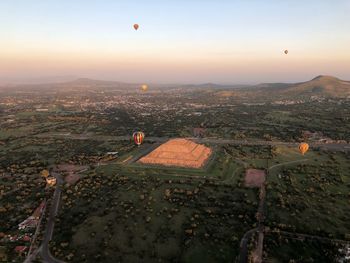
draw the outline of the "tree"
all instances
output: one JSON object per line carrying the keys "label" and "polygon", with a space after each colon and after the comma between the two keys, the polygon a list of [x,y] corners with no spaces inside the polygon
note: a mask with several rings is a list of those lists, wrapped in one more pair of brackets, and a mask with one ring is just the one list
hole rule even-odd
{"label": "tree", "polygon": [[45,169],[41,171],[41,176],[45,178],[47,178],[50,174],[48,170]]}

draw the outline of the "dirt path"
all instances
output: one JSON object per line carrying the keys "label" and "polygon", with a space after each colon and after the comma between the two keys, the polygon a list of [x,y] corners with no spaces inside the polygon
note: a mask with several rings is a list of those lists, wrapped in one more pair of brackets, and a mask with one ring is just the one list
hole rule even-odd
{"label": "dirt path", "polygon": [[279,164],[274,165],[268,168],[269,171],[277,167],[278,167],[291,164],[296,163],[304,162],[310,160],[308,159],[301,159],[299,160],[291,161]]}
{"label": "dirt path", "polygon": [[270,171],[275,168],[282,166],[291,164],[295,164],[303,162],[308,161],[308,159],[303,159],[299,160],[291,161],[271,166],[266,169],[266,175],[265,182],[261,185],[259,195],[259,200],[260,198],[257,214],[258,227],[248,231],[243,237],[241,241],[239,260],[240,263],[248,263],[248,249],[247,247],[249,240],[254,233],[258,233],[258,241],[252,255],[252,259],[254,263],[261,263],[263,254],[263,245],[265,229],[264,221],[266,216],[266,208],[265,204],[266,198],[266,182]]}

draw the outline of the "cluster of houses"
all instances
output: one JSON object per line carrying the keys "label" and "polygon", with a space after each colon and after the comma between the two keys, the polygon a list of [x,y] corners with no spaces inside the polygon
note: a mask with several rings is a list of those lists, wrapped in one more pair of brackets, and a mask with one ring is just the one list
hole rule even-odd
{"label": "cluster of houses", "polygon": [[[0,237],[1,243],[12,243],[15,245],[14,250],[18,256],[25,256],[28,252],[30,245],[32,241],[35,230],[39,223],[43,213],[46,205],[46,201],[44,199],[40,204],[34,211],[31,215],[18,225],[18,229],[19,231],[15,234],[10,234],[6,235],[5,233],[0,233]],[[50,173],[46,170],[42,172],[42,176],[46,179],[47,187],[55,186],[57,181],[55,177],[50,175]],[[6,247],[0,245],[0,262],[8,262],[8,257],[6,251]]]}
{"label": "cluster of houses", "polygon": [[[0,233],[0,238],[2,242],[17,243],[21,243],[21,245],[19,245],[15,246],[14,250],[18,256],[24,256],[26,253],[30,245],[30,243],[32,239],[31,234],[28,233],[19,235],[5,235],[4,233]],[[0,246],[0,262],[8,262],[8,256],[6,252],[6,247],[2,246]]]}
{"label": "cluster of houses", "polygon": [[42,213],[45,207],[46,203],[46,201],[43,201],[36,209],[31,216],[30,216],[25,220],[18,225],[18,229],[20,230],[30,228],[36,228],[36,226],[37,226]]}
{"label": "cluster of houses", "polygon": [[[28,251],[30,245],[36,228],[42,215],[46,205],[46,201],[42,201],[40,205],[36,208],[32,215],[30,216],[18,225],[19,230],[18,234],[12,235],[7,235],[3,233],[0,233],[0,239],[2,243],[13,243],[17,244],[14,249],[14,250],[18,256],[25,256]],[[5,246],[0,246],[0,262],[7,262],[8,259]]]}

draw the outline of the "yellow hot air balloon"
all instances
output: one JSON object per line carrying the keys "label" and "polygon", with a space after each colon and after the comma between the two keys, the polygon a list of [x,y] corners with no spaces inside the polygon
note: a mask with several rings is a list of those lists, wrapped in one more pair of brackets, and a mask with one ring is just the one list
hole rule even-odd
{"label": "yellow hot air balloon", "polygon": [[148,89],[148,85],[144,84],[142,85],[141,86],[141,90],[143,91],[147,91]]}
{"label": "yellow hot air balloon", "polygon": [[310,146],[306,143],[301,143],[299,146],[299,150],[302,155],[303,155],[308,151],[309,147]]}

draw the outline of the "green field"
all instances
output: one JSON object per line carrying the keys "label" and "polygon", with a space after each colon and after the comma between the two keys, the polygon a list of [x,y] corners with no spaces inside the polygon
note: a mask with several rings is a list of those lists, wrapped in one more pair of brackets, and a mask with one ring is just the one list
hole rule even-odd
{"label": "green field", "polygon": [[[340,152],[335,154],[329,152],[310,151],[300,159],[305,161],[279,166],[270,170],[268,177],[267,212],[268,223],[272,226],[302,233],[310,233],[328,237],[336,237],[342,240],[350,231],[350,224],[348,219],[350,216],[349,204],[350,176],[348,172],[350,168],[349,156]],[[297,160],[295,150],[288,153],[288,149],[282,148],[277,150],[282,156],[276,158],[281,163],[291,160]]]}
{"label": "green field", "polygon": [[[302,240],[289,238],[276,234],[269,234],[265,236],[264,242],[265,252],[267,254],[268,262],[274,263],[287,262],[309,263],[314,262],[335,263],[340,262],[339,260],[342,254],[343,253],[339,253],[339,249],[343,249],[343,245],[333,243],[321,242],[317,240],[309,239]],[[336,257],[333,255],[338,255]]]}
{"label": "green field", "polygon": [[[108,170],[106,165],[97,169],[96,174],[85,178],[72,189],[67,188],[62,200],[69,200],[69,203],[65,203],[59,217],[59,221],[55,230],[55,247],[57,255],[63,258],[72,252],[77,255],[75,262],[94,262],[98,261],[113,262],[117,259],[123,262],[133,262],[137,261],[150,262],[156,258],[160,261],[203,262],[229,262],[237,257],[240,237],[255,224],[254,216],[257,205],[257,190],[240,188],[228,185],[222,185],[211,179],[195,180],[187,178],[164,176],[161,171],[147,169],[141,174],[136,170],[129,170],[127,175],[124,170]],[[68,242],[69,249],[63,251],[60,244]]]}

